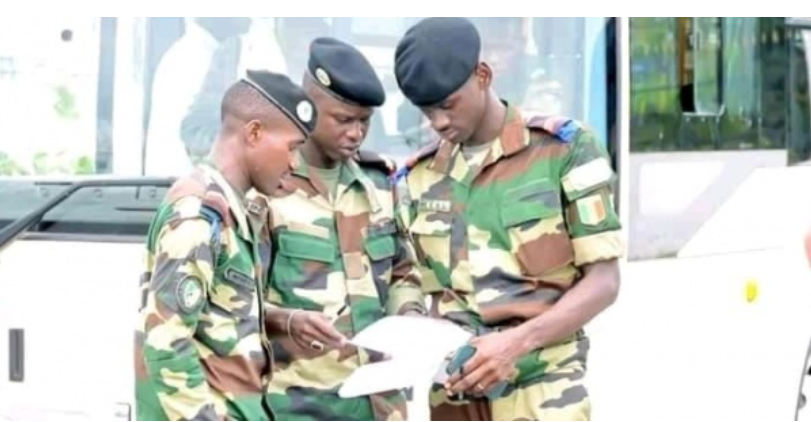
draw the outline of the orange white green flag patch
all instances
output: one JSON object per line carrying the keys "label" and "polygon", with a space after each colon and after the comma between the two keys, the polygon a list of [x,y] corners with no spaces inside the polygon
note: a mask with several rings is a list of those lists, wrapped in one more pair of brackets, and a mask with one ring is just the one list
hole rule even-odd
{"label": "orange white green flag patch", "polygon": [[595,194],[578,200],[577,205],[578,213],[582,224],[594,226],[599,224],[606,219],[606,213],[605,204],[601,194]]}

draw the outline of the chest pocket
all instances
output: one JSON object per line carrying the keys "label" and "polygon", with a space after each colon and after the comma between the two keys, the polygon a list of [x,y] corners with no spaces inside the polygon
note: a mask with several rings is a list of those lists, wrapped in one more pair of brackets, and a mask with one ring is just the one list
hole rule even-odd
{"label": "chest pocket", "polygon": [[277,255],[273,264],[273,276],[272,281],[275,287],[281,290],[288,290],[294,288],[312,288],[325,289],[327,273],[332,267],[338,256],[338,247],[332,240],[310,234],[287,229],[279,232],[276,251]]}
{"label": "chest pocket", "polygon": [[387,261],[391,264],[391,260],[394,256],[396,251],[396,241],[395,237],[396,231],[396,226],[394,220],[385,220],[384,222],[370,226],[367,230],[367,234],[364,243],[364,248],[370,260],[374,262]]}
{"label": "chest pocket", "polygon": [[382,222],[368,227],[364,243],[364,250],[369,260],[371,267],[371,274],[379,297],[382,304],[387,303],[389,280],[393,263],[393,259],[396,254],[397,248],[395,236],[397,232],[394,220],[385,220]]}
{"label": "chest pocket", "polygon": [[503,199],[500,214],[502,227],[506,230],[510,243],[510,249],[516,258],[524,275],[543,279],[544,275],[569,264],[574,261],[574,252],[562,209],[560,189],[548,182],[530,182],[529,184],[507,191]]}

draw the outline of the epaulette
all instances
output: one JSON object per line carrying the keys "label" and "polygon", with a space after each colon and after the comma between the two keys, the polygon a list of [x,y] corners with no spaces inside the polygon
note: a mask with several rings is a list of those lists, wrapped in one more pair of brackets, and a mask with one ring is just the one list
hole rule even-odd
{"label": "epaulette", "polygon": [[525,126],[531,130],[546,132],[565,143],[569,143],[573,141],[582,127],[577,121],[567,117],[558,115],[542,116],[537,115],[535,116],[530,116],[525,119]]}
{"label": "epaulette", "polygon": [[372,151],[364,150],[359,150],[356,156],[356,160],[362,167],[371,167],[379,170],[383,172],[388,176],[392,176],[397,170],[397,164],[390,158]]}
{"label": "epaulette", "polygon": [[172,186],[167,195],[168,200],[172,203],[189,196],[196,197],[201,200],[200,216],[211,224],[211,240],[212,250],[214,254],[214,261],[216,264],[221,247],[220,242],[223,222],[228,212],[227,204],[222,196],[209,190],[207,185],[202,178],[200,173],[196,172],[191,175],[179,178]]}
{"label": "epaulette", "polygon": [[170,203],[175,202],[185,197],[193,196],[201,200],[203,207],[210,208],[224,219],[229,214],[229,207],[227,201],[222,193],[210,190],[208,184],[203,177],[202,172],[196,171],[190,175],[182,177],[176,180],[169,190],[167,197]]}
{"label": "epaulette", "polygon": [[435,140],[428,144],[406,159],[404,165],[400,168],[397,171],[393,176],[395,183],[404,177],[419,163],[425,159],[433,156],[438,150],[441,144],[441,140]]}

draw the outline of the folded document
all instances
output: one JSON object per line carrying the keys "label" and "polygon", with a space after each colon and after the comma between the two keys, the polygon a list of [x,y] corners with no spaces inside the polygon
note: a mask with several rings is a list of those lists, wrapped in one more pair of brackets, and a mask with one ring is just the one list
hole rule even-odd
{"label": "folded document", "polygon": [[365,365],[359,368],[348,377],[339,391],[340,396],[346,398],[355,397],[416,386],[428,386],[435,382],[444,382],[444,368],[448,357],[470,341],[472,334],[448,321],[420,316],[392,316],[381,319],[356,335],[350,342],[355,346],[385,353],[391,357],[389,360]]}

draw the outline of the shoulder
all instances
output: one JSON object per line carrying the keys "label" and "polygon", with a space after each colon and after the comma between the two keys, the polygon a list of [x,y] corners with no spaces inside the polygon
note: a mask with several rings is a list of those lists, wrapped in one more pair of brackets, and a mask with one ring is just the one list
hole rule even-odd
{"label": "shoulder", "polygon": [[550,137],[564,144],[571,144],[577,142],[587,130],[581,122],[566,116],[560,115],[531,115],[524,118],[525,125],[530,131],[531,135],[539,138],[546,137]]}
{"label": "shoulder", "polygon": [[397,181],[407,176],[409,172],[422,162],[434,156],[438,151],[441,144],[441,139],[437,139],[432,141],[416,152],[408,158],[403,166],[397,170],[394,176],[396,182]]}
{"label": "shoulder", "polygon": [[393,159],[382,154],[366,150],[359,150],[355,159],[359,166],[365,169],[374,169],[382,172],[389,176],[393,176],[397,169],[397,166]]}
{"label": "shoulder", "polygon": [[[217,188],[215,183],[207,179],[201,171],[197,170],[176,180],[170,188],[160,212],[157,214],[163,216],[161,224],[169,226],[163,229],[176,230],[181,227],[219,227],[229,212],[228,202],[221,190]],[[211,230],[207,228],[201,235],[207,234]]]}

